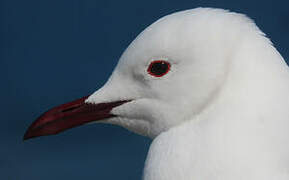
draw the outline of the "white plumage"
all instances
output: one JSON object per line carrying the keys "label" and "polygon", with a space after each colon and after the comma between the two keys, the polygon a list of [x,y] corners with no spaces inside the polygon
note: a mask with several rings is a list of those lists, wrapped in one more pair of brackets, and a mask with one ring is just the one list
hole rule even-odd
{"label": "white plumage", "polygon": [[[289,72],[286,63],[270,41],[249,18],[244,15],[219,9],[203,8],[198,8],[172,14],[162,18],[143,31],[131,44],[123,54],[109,81],[103,87],[88,98],[87,103],[111,102],[111,101],[132,99],[132,101],[112,109],[112,113],[119,116],[107,120],[106,122],[119,125],[140,134],[153,138],[144,170],[144,180],[289,180],[289,174]],[[164,59],[171,63],[171,71],[166,75],[160,78],[150,76],[146,70],[149,63],[156,59]]]}

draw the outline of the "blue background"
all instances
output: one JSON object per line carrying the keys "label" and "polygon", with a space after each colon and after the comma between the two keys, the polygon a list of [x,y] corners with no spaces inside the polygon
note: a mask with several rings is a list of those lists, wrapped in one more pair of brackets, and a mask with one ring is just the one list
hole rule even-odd
{"label": "blue background", "polygon": [[268,0],[264,1],[242,0],[173,0],[169,1],[161,0],[132,1],[90,0],[0,0],[0,78],[1,82],[0,105],[0,180],[37,180],[64,179],[77,180],[82,178],[86,180],[105,179],[121,179],[130,180],[141,179],[144,162],[151,140],[134,134],[117,126],[94,124],[83,126],[65,132],[56,136],[43,137],[23,142],[22,137],[29,124],[44,111],[56,105],[90,94],[103,85],[111,73],[121,54],[133,39],[147,26],[159,18],[176,11],[198,7],[219,7],[246,14],[255,20],[257,24],[271,39],[285,59],[289,59],[289,5],[287,0]]}

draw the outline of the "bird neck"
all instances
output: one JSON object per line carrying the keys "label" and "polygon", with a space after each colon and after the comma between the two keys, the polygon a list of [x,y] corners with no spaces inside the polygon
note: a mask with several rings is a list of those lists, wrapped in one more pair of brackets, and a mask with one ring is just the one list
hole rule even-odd
{"label": "bird neck", "polygon": [[261,138],[261,134],[253,132],[262,131],[264,127],[253,124],[250,126],[240,125],[240,123],[234,123],[224,117],[210,119],[195,119],[195,121],[188,122],[161,134],[154,140],[150,148],[145,167],[144,174],[144,180],[162,180],[175,179],[184,180],[193,179],[216,180],[257,180],[255,179],[270,180],[275,179],[284,180],[289,178],[288,172],[285,165],[289,163],[286,153],[288,149],[284,150],[280,148],[280,142],[273,142],[273,137],[267,137],[271,143],[267,143],[265,138]]}
{"label": "bird neck", "polygon": [[[144,180],[151,180],[179,179],[183,180],[191,179],[216,180],[240,180],[273,179],[284,180],[289,178],[288,168],[289,160],[288,152],[289,146],[287,142],[289,122],[288,120],[289,114],[289,98],[287,95],[289,91],[288,73],[288,69],[279,53],[271,46],[249,46],[243,47],[245,52],[252,51],[256,53],[247,55],[244,53],[237,54],[232,64],[226,80],[219,93],[204,110],[190,120],[161,134],[154,139],[149,151],[144,172]],[[266,50],[263,54],[258,54],[259,48]]]}

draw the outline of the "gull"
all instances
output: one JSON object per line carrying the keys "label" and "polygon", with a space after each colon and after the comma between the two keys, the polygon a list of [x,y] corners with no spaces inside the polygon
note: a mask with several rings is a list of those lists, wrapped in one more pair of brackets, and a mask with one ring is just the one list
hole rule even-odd
{"label": "gull", "polygon": [[143,175],[143,180],[289,180],[289,94],[289,73],[287,64],[271,42],[250,18],[242,14],[231,12],[227,10],[210,8],[197,8],[170,14],[158,20],[148,27],[132,42],[121,56],[117,65],[111,76],[104,86],[92,94],[68,103],[53,108],[39,117],[27,130],[24,139],[55,134],[77,126],[93,122],[107,123],[121,126],[136,133],[153,139],[145,164]]}

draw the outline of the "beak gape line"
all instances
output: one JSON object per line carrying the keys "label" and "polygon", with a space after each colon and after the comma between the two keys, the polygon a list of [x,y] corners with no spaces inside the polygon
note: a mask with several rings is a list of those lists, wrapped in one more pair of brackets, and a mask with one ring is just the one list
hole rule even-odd
{"label": "beak gape line", "polygon": [[56,134],[71,128],[95,121],[105,120],[105,119],[114,117],[116,116],[110,113],[113,108],[121,105],[130,101],[131,100],[125,100],[121,101],[100,103],[99,104],[85,103],[85,100],[89,97],[87,96],[81,98],[65,104],[60,105],[51,109],[44,113],[32,123],[26,132],[23,138],[25,140],[36,137]]}

